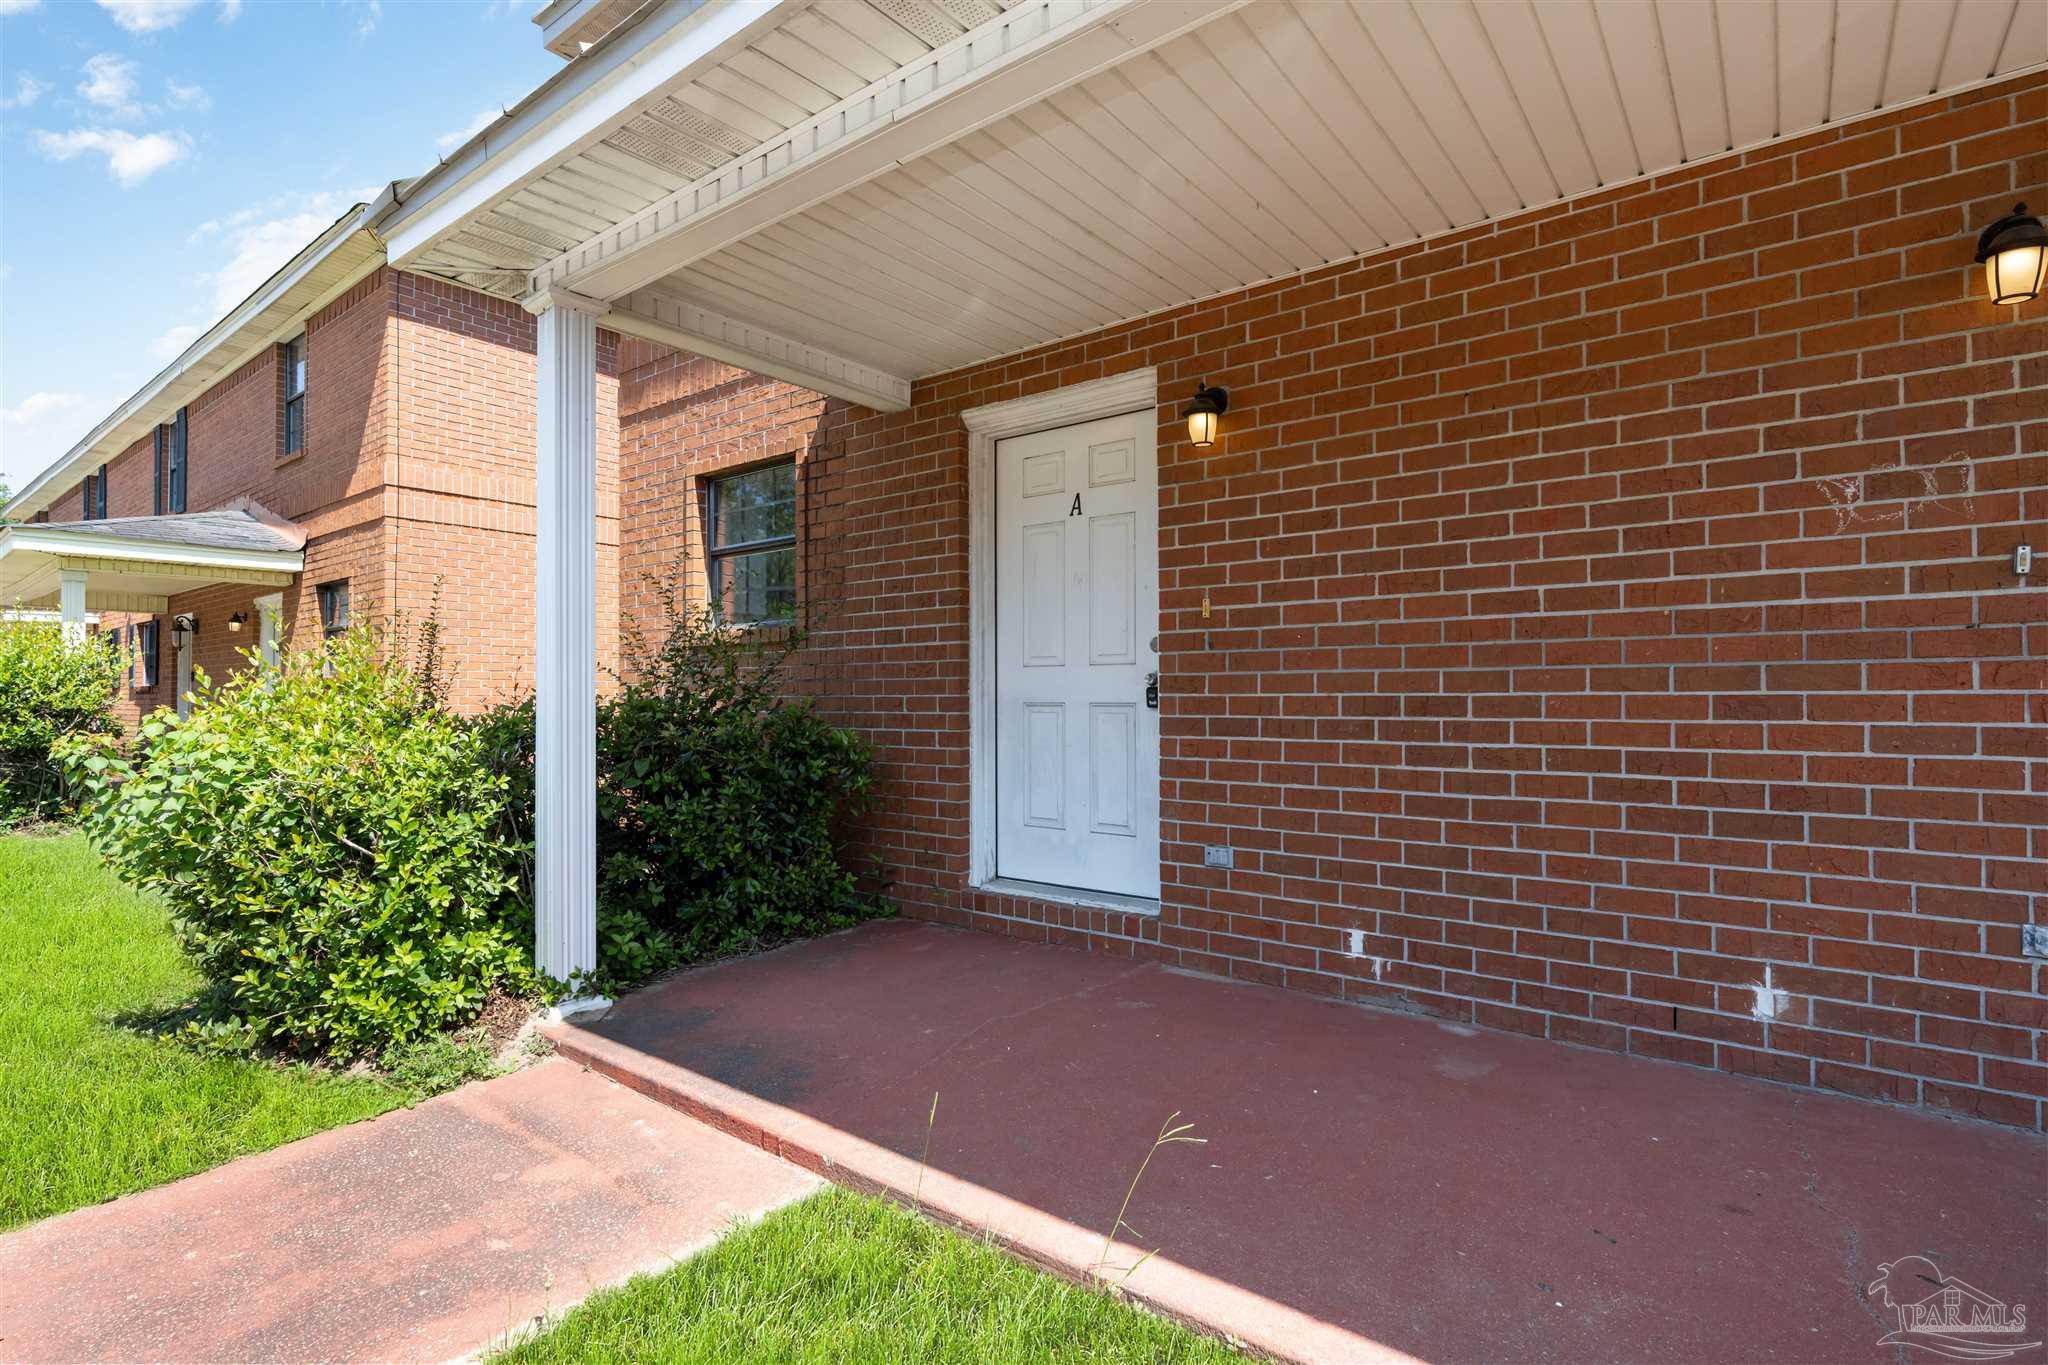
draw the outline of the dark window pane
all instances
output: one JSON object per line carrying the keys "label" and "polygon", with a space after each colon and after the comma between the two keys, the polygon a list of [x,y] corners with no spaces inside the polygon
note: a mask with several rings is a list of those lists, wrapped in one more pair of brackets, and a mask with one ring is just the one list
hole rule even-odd
{"label": "dark window pane", "polygon": [[711,547],[715,548],[794,536],[796,507],[794,462],[787,462],[717,480],[713,485]]}
{"label": "dark window pane", "polygon": [[794,617],[796,605],[795,552],[793,545],[773,549],[723,556],[712,561],[712,597],[721,620],[738,623],[779,620]]}
{"label": "dark window pane", "polygon": [[187,409],[180,408],[171,427],[167,460],[167,485],[166,510],[174,515],[186,512],[187,471],[189,426]]}
{"label": "dark window pane", "polygon": [[138,624],[139,638],[139,655],[142,668],[142,685],[145,689],[157,687],[159,678],[159,622],[152,619]]}
{"label": "dark window pane", "polygon": [[317,590],[323,638],[331,639],[345,631],[349,625],[350,603],[349,582],[343,581],[320,585]]}
{"label": "dark window pane", "polygon": [[281,361],[284,385],[283,426],[283,450],[285,454],[295,453],[302,448],[304,440],[304,396],[306,385],[306,350],[303,336],[285,344],[281,349]]}

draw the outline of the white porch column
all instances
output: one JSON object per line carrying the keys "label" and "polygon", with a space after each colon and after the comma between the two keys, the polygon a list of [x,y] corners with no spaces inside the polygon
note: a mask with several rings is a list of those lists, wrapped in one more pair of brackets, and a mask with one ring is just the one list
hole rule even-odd
{"label": "white porch column", "polygon": [[82,645],[87,638],[86,613],[87,571],[83,569],[59,568],[59,601],[62,638],[67,645]]}
{"label": "white porch column", "polygon": [[[524,305],[537,315],[536,544],[536,959],[541,970],[563,979],[596,966],[595,635],[596,607],[596,318],[607,310],[605,303],[557,291],[530,296]],[[563,1016],[602,1006],[610,1002],[587,996],[557,1006]]]}
{"label": "white porch column", "polygon": [[279,659],[278,641],[282,634],[283,612],[283,596],[281,592],[274,592],[256,597],[254,601],[258,620],[258,657],[267,665],[275,665]]}

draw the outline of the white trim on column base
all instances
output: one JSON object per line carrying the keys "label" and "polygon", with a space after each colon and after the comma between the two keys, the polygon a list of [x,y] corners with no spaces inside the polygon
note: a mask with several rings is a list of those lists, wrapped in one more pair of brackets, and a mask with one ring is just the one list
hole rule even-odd
{"label": "white trim on column base", "polygon": [[607,1012],[612,1008],[615,1002],[611,998],[600,995],[589,995],[564,999],[548,1009],[543,1016],[544,1022],[557,1023]]}

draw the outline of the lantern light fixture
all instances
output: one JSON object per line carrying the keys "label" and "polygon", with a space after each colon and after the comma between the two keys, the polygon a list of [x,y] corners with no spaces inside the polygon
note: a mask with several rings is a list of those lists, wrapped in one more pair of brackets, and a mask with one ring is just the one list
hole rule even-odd
{"label": "lantern light fixture", "polygon": [[240,632],[246,623],[247,617],[243,612],[237,611],[229,618],[228,625],[230,632]]}
{"label": "lantern light fixture", "polygon": [[182,613],[175,616],[172,621],[172,640],[174,648],[182,649],[199,633],[199,622],[196,614]]}
{"label": "lantern light fixture", "polygon": [[1208,449],[1215,444],[1220,426],[1220,416],[1228,407],[1228,392],[1220,387],[1211,387],[1198,381],[1195,397],[1184,410],[1190,442],[1197,449]]}
{"label": "lantern light fixture", "polygon": [[2039,297],[2048,270],[2048,230],[2039,218],[2028,215],[2025,202],[2016,204],[2012,213],[1991,224],[1979,237],[1976,260],[1985,266],[1988,287],[1994,304],[2018,305]]}

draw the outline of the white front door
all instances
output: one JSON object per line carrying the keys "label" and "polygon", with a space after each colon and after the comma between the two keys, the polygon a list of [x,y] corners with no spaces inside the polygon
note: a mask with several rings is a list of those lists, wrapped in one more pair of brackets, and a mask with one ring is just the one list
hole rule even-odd
{"label": "white front door", "polygon": [[1157,487],[1155,414],[1149,410],[1001,440],[996,446],[996,872],[1003,877],[1146,898],[1159,895],[1159,712],[1147,693],[1157,669]]}

